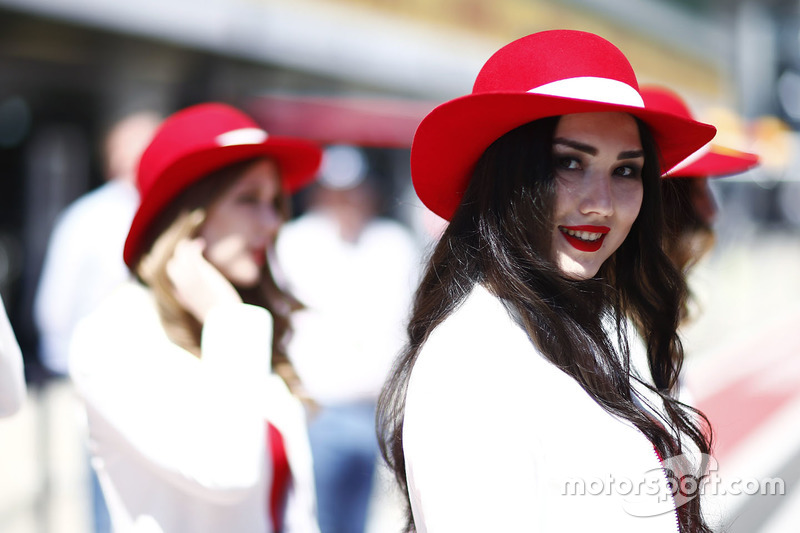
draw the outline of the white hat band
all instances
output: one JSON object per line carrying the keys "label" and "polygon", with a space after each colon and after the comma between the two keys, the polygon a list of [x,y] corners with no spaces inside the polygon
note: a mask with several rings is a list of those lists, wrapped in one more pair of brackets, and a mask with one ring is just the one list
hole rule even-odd
{"label": "white hat band", "polygon": [[626,83],[608,78],[592,77],[575,77],[555,81],[526,91],[530,93],[562,97],[613,104],[644,108],[644,103],[638,91]]}
{"label": "white hat band", "polygon": [[266,140],[268,136],[266,131],[256,128],[243,128],[226,132],[217,136],[215,140],[219,146],[248,145],[260,144]]}
{"label": "white hat band", "polygon": [[667,176],[671,173],[686,167],[695,162],[711,151],[711,143],[709,142],[673,167],[667,172],[663,175]]}

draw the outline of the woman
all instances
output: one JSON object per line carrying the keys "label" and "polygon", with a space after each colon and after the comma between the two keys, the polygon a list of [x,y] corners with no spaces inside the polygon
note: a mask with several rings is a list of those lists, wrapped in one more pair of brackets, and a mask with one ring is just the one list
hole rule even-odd
{"label": "woman", "polygon": [[[751,169],[759,163],[759,157],[755,154],[740,151],[716,144],[709,144],[696,152],[665,174],[662,184],[666,229],[664,245],[668,255],[679,269],[687,273],[712,247],[714,242],[713,224],[717,210],[707,179],[739,174]],[[694,118],[687,105],[679,95],[667,88],[658,86],[645,86],[640,90],[647,108],[675,114],[690,119]]]}
{"label": "woman", "polygon": [[87,406],[93,457],[116,531],[215,532],[317,531],[310,456],[302,408],[297,398],[301,389],[285,353],[290,313],[299,304],[276,285],[268,261],[279,226],[288,217],[288,194],[312,180],[322,159],[320,148],[303,140],[268,136],[252,119],[227,105],[208,102],[179,111],[165,120],[141,158],[137,178],[142,201],[131,225],[124,249],[124,260],[136,278],[121,287],[95,313],[81,323],[73,341],[70,372]]}
{"label": "woman", "polygon": [[[424,204],[450,222],[433,253],[417,293],[408,331],[409,340],[381,397],[378,420],[383,453],[410,501],[408,529],[434,533],[456,531],[707,531],[696,497],[672,498],[660,460],[695,451],[708,454],[709,440],[694,414],[671,397],[683,357],[676,329],[685,281],[661,251],[660,174],[709,141],[716,131],[709,125],[645,109],[628,59],[608,41],[587,32],[556,30],[529,35],[502,48],[489,59],[477,77],[472,93],[438,106],[420,124],[411,150],[413,185]],[[625,316],[645,332],[656,404],[632,391]],[[607,336],[609,321],[618,335]]]}

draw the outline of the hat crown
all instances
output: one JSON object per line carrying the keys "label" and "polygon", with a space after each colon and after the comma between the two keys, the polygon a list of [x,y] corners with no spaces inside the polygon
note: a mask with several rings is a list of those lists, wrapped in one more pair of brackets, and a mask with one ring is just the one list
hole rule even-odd
{"label": "hat crown", "polygon": [[573,30],[549,30],[522,37],[501,48],[489,58],[477,76],[472,93],[453,99],[434,108],[421,122],[416,131],[411,152],[411,174],[416,192],[425,205],[443,218],[451,219],[467,188],[476,164],[487,148],[504,134],[524,124],[547,117],[556,117],[574,113],[617,112],[628,113],[648,126],[660,154],[657,162],[665,172],[712,139],[715,127],[675,115],[646,108],[631,64],[620,50],[606,39],[591,33]]}
{"label": "hat crown", "polygon": [[689,119],[694,119],[688,106],[682,98],[671,90],[662,87],[650,86],[643,86],[640,91],[646,108],[673,114]]}
{"label": "hat crown", "polygon": [[[165,169],[189,155],[211,148],[234,143],[241,144],[256,144],[265,140],[266,134],[251,118],[237,109],[222,103],[204,103],[176,112],[165,121],[156,133],[141,158],[137,174],[137,185],[141,195],[145,196]],[[233,133],[242,131],[243,135]],[[253,135],[258,131],[262,135]]]}
{"label": "hat crown", "polygon": [[[479,73],[473,87],[473,94],[504,92],[522,93],[551,84],[556,84],[564,80],[586,78],[606,80],[613,84],[625,84],[638,94],[638,83],[634,72],[628,60],[618,48],[603,38],[591,33],[573,30],[550,30],[529,35],[512,42],[500,49],[491,56]],[[591,100],[598,100],[594,90],[587,86],[583,93],[572,91],[568,94],[549,93],[554,95]]]}

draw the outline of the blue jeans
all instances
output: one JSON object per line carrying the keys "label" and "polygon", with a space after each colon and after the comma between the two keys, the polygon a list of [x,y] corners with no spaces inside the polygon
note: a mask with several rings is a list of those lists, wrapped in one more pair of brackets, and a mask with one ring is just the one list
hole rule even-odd
{"label": "blue jeans", "polygon": [[310,419],[309,434],[314,464],[314,471],[321,533],[364,533],[378,451],[377,439],[375,429],[375,403],[358,403],[323,407]]}
{"label": "blue jeans", "polygon": [[109,513],[95,469],[90,466],[90,486],[92,509],[92,518],[95,533],[111,533],[112,529]]}

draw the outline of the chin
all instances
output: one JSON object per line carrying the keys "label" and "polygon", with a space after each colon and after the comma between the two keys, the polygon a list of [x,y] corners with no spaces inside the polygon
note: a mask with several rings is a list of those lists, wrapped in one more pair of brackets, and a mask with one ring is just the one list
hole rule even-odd
{"label": "chin", "polygon": [[241,282],[234,282],[233,284],[236,289],[241,290],[250,290],[256,288],[259,284],[258,280],[253,281]]}
{"label": "chin", "polygon": [[566,265],[562,263],[559,267],[562,273],[566,278],[577,281],[591,279],[597,274],[599,268],[585,267],[579,264],[573,263]]}
{"label": "chin", "polygon": [[576,281],[581,281],[589,279],[592,277],[582,272],[564,272],[564,277],[571,280]]}
{"label": "chin", "polygon": [[236,288],[243,289],[251,289],[255,288],[259,285],[261,281],[259,277],[248,277],[244,278],[240,278],[232,283]]}
{"label": "chin", "polygon": [[251,289],[257,287],[261,281],[261,270],[253,266],[254,267],[240,268],[233,272],[232,272],[227,276],[230,282],[238,289]]}

